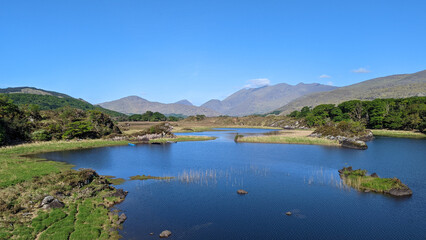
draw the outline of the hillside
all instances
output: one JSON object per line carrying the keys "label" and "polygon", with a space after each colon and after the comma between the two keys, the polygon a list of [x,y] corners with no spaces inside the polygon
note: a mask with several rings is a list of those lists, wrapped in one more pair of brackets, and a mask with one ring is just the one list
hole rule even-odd
{"label": "hillside", "polygon": [[71,98],[70,96],[65,94],[52,91],[48,91],[43,89],[40,89],[32,87],[12,87],[8,88],[0,89],[0,94],[3,93],[19,93],[28,94],[45,95],[54,96],[62,98]]}
{"label": "hillside", "polygon": [[243,89],[231,95],[222,101],[215,99],[209,101],[203,104],[201,107],[210,108],[225,115],[238,116],[243,116],[253,114],[262,114],[270,112],[287,103],[297,98],[311,93],[329,91],[337,88],[335,87],[316,83],[308,84],[300,83],[296,85],[291,85],[283,83],[257,88],[249,88]]}
{"label": "hillside", "polygon": [[321,104],[336,104],[350,100],[370,100],[378,98],[402,98],[414,96],[426,96],[426,70],[411,74],[401,74],[384,77],[376,78],[326,92],[316,93],[298,98],[283,106],[277,109],[282,114],[287,114],[295,110],[299,110],[305,106],[315,106]]}
{"label": "hillside", "polygon": [[141,98],[137,96],[129,96],[117,100],[98,104],[104,108],[123,113],[130,114],[141,114],[147,111],[159,112],[166,115],[173,114],[181,114],[187,116],[196,115],[217,116],[221,114],[211,109],[201,107],[191,106],[184,104],[177,103],[167,104],[156,102],[151,102],[145,99]]}
{"label": "hillside", "polygon": [[0,89],[0,96],[5,95],[14,102],[13,103],[19,106],[34,104],[40,107],[40,110],[49,110],[56,109],[67,106],[74,108],[85,110],[98,110],[111,116],[112,117],[126,117],[126,115],[121,113],[105,109],[99,106],[95,106],[85,101],[80,99],[76,99],[64,94],[55,92],[48,91],[40,89],[32,88],[24,87],[26,88],[14,88]]}

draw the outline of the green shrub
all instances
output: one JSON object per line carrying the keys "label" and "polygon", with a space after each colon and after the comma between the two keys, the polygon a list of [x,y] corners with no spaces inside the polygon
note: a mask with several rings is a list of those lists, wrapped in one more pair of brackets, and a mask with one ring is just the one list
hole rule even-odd
{"label": "green shrub", "polygon": [[47,130],[42,129],[40,130],[34,131],[31,135],[32,140],[37,141],[48,141],[52,139],[52,137]]}

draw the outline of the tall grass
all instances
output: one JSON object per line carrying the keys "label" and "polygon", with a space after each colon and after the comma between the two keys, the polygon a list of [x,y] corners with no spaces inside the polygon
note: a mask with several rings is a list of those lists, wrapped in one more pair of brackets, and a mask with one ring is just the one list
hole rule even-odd
{"label": "tall grass", "polygon": [[332,140],[321,138],[316,138],[304,136],[300,137],[283,136],[281,135],[277,136],[273,135],[269,135],[267,136],[258,136],[246,137],[238,138],[238,142],[255,143],[272,143],[293,144],[298,144],[317,145],[336,146],[340,146],[340,145],[337,140]]}
{"label": "tall grass", "polygon": [[205,141],[217,139],[215,137],[203,136],[178,136],[175,138],[164,138],[154,139],[150,140],[150,143],[158,143],[173,142],[177,142],[196,141]]}

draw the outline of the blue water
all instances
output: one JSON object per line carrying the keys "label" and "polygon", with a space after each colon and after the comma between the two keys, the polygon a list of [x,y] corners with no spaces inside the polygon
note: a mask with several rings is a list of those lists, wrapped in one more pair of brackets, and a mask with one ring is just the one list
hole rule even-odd
{"label": "blue water", "polygon": [[[244,135],[265,133],[270,130],[250,129],[232,129],[233,131],[204,132],[189,134],[217,136],[217,140],[201,142],[187,142],[163,145],[152,145],[122,146],[42,154],[45,158],[74,164],[77,168],[93,168],[100,174],[126,178],[136,175],[175,176],[175,180],[167,181],[150,180],[144,181],[128,181],[118,187],[129,191],[127,199],[116,207],[129,216],[120,233],[126,239],[158,239],[158,234],[165,229],[172,231],[172,239],[426,239],[426,141],[412,139],[380,138],[368,143],[369,148],[365,151],[330,147],[302,145],[234,143],[235,130]],[[377,172],[380,177],[398,177],[413,190],[413,196],[408,198],[396,198],[376,193],[362,193],[345,188],[340,181],[337,170],[345,166],[367,169],[370,173]],[[241,196],[235,192],[239,189],[245,189],[249,194]],[[293,211],[293,216],[285,216],[286,211]]]}

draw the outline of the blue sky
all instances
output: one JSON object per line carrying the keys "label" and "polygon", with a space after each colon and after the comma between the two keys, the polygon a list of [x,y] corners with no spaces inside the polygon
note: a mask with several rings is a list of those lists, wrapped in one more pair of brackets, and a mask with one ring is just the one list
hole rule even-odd
{"label": "blue sky", "polygon": [[212,98],[222,99],[243,87],[285,82],[291,84],[316,82],[342,86],[377,77],[401,73],[410,73],[426,69],[426,1],[340,1],[228,1],[198,1],[162,0],[142,1],[116,0],[112,1],[78,0],[69,1],[45,0],[38,1],[0,0],[0,88],[15,86],[31,86],[61,92],[96,103],[112,100],[130,95],[137,95],[152,101],[173,102],[186,98],[196,104],[201,104]]}

